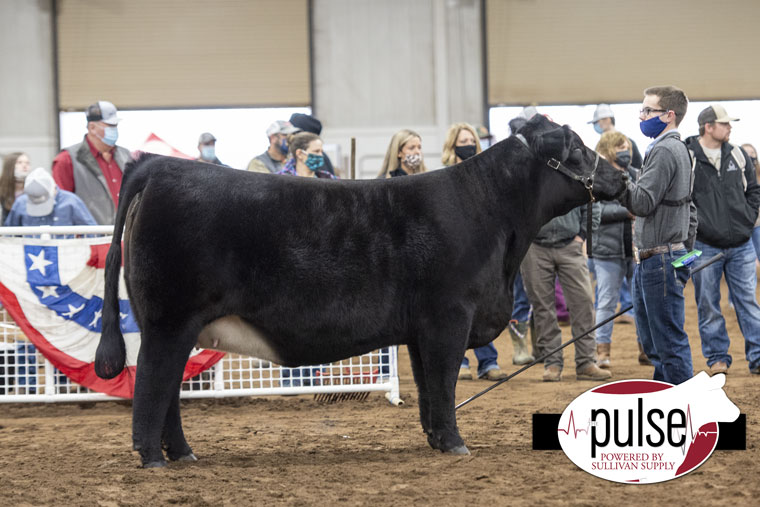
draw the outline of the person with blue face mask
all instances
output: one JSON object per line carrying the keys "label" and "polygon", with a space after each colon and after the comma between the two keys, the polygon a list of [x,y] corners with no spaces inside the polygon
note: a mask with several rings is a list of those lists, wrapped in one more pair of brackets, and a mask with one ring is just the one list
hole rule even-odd
{"label": "person with blue face mask", "polygon": [[659,86],[646,89],[639,117],[641,132],[654,140],[647,148],[643,166],[636,182],[629,180],[625,189],[616,199],[634,215],[634,236],[637,262],[633,277],[633,303],[636,325],[644,352],[654,366],[654,379],[679,384],[693,377],[692,360],[688,337],[684,329],[684,286],[689,276],[689,266],[674,267],[674,262],[692,248],[696,237],[697,223],[696,209],[691,199],[692,177],[691,157],[677,129],[686,113],[688,100],[684,92],[673,86]]}
{"label": "person with blue face mask", "polygon": [[325,170],[325,160],[323,150],[323,143],[318,135],[308,132],[300,132],[289,137],[287,141],[289,147],[290,157],[283,167],[277,174],[282,174],[316,178],[333,179],[339,179],[335,175]]}
{"label": "person with blue face mask", "polygon": [[227,167],[216,157],[215,146],[217,139],[210,133],[206,132],[200,135],[198,144],[199,156],[195,159],[202,162],[211,163]]}
{"label": "person with blue face mask", "polygon": [[269,140],[269,146],[265,152],[253,158],[249,163],[247,167],[247,171],[266,173],[278,173],[283,167],[288,155],[289,149],[287,140],[288,136],[301,130],[287,121],[278,120],[274,122],[267,128],[266,133]]}
{"label": "person with blue face mask", "polygon": [[120,121],[116,107],[111,102],[99,101],[87,107],[85,112],[87,121],[87,133],[81,142],[63,149],[55,158],[53,162],[52,173],[56,183],[60,189],[75,193],[86,205],[98,224],[105,225],[113,224],[121,185],[124,168],[132,158],[129,150],[116,145],[119,136],[118,125]]}

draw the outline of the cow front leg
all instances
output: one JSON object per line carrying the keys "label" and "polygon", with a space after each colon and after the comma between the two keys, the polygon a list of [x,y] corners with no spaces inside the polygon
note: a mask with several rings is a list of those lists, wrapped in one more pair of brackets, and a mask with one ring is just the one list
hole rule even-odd
{"label": "cow front leg", "polygon": [[[133,407],[133,448],[138,451],[144,468],[162,467],[166,465],[161,445],[162,435],[175,456],[193,454],[181,433],[181,428],[178,397],[185,364],[193,345],[193,340],[180,339],[176,332],[170,334],[157,332],[148,329],[142,332],[142,340],[138,359]],[[169,408],[176,402],[176,410],[169,416]],[[179,437],[175,431],[180,428]]]}
{"label": "cow front leg", "polygon": [[427,390],[431,428],[427,438],[430,446],[443,452],[462,455],[470,454],[459,433],[456,422],[455,405],[455,391],[458,371],[462,360],[462,356],[470,329],[471,318],[462,316],[457,319],[455,311],[448,314],[439,314],[440,321],[429,320],[419,344],[420,352]]}
{"label": "cow front leg", "polygon": [[430,402],[423,365],[418,346],[416,343],[409,343],[407,346],[410,358],[413,374],[418,391],[420,420],[424,433],[429,437],[432,432],[432,427],[430,413]]}

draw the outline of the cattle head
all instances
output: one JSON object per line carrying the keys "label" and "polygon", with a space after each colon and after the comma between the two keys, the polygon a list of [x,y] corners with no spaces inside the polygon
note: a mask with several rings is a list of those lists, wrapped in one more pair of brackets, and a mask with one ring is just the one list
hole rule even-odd
{"label": "cattle head", "polygon": [[580,137],[567,125],[561,126],[540,115],[536,115],[518,131],[518,137],[523,137],[527,145],[536,155],[540,161],[545,161],[548,166],[576,182],[579,187],[584,186],[586,193],[590,190],[596,200],[611,200],[625,189],[625,174],[615,168],[594,151],[584,145]]}

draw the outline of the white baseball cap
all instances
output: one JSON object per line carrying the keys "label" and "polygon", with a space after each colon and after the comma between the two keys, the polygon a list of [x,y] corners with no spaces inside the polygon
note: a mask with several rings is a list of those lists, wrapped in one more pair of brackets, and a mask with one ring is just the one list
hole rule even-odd
{"label": "white baseball cap", "polygon": [[117,109],[111,102],[105,101],[99,101],[87,107],[86,114],[87,122],[96,122],[101,121],[110,125],[117,125],[121,119],[117,115]]}
{"label": "white baseball cap", "polygon": [[40,167],[30,172],[26,178],[24,184],[24,194],[28,196],[27,205],[27,214],[34,217],[46,216],[52,213],[55,203],[55,198],[57,187],[51,174],[44,168]]}

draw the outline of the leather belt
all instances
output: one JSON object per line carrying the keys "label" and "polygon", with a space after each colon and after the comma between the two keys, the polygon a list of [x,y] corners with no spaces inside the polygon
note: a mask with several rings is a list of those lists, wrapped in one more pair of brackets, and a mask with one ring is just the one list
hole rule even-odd
{"label": "leather belt", "polygon": [[639,250],[638,255],[640,261],[648,258],[658,254],[668,253],[669,251],[673,251],[686,248],[683,242],[673,244],[659,246],[651,248]]}

